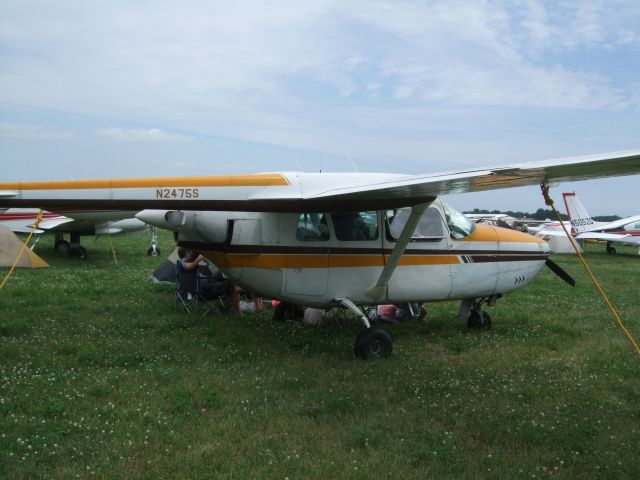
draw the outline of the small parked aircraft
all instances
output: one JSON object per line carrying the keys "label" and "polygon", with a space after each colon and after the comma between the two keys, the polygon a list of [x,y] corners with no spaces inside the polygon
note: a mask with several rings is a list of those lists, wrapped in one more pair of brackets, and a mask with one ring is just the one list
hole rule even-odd
{"label": "small parked aircraft", "polygon": [[603,240],[607,242],[606,247],[607,254],[616,254],[616,249],[611,244],[614,242],[629,244],[634,244],[640,246],[640,215],[631,216],[612,222],[595,222],[579,200],[574,191],[570,193],[563,193],[563,196],[573,235],[579,240],[586,239]]}
{"label": "small parked aircraft", "polygon": [[523,232],[534,233],[532,229],[536,231],[541,229],[543,225],[549,223],[549,220],[540,220],[528,218],[517,218],[503,213],[485,214],[465,213],[465,216],[475,223],[482,223],[507,228],[515,229]]}
{"label": "small parked aircraft", "polygon": [[[99,235],[116,235],[135,232],[144,230],[145,223],[134,217],[135,211],[126,212],[108,211],[79,211],[75,210],[67,212],[65,216],[47,211],[43,212],[42,219],[34,233],[39,234],[52,231],[55,235],[55,248],[58,252],[68,254],[83,259],[87,257],[87,250],[80,243],[80,236]],[[40,210],[32,208],[10,208],[6,210],[0,210],[0,225],[5,225],[13,231],[20,233],[28,233],[32,230]],[[147,253],[158,255],[157,242],[153,241]],[[65,234],[69,234],[69,241],[65,240]]]}
{"label": "small parked aircraft", "polygon": [[487,225],[476,225],[452,207],[436,198],[440,195],[640,173],[640,150],[418,176],[368,173],[270,173],[241,175],[0,183],[0,207],[41,207],[64,213],[65,209],[154,210],[138,213],[140,219],[175,231],[178,245],[195,248],[222,269],[236,283],[260,295],[315,307],[345,306],[358,314],[366,328],[356,337],[355,352],[362,358],[389,356],[392,346],[391,338],[383,329],[373,328],[361,305],[461,299],[459,315],[474,326],[489,327],[490,317],[481,309],[484,302],[492,306],[501,295],[527,286],[545,263],[567,281],[567,275],[548,259],[548,244],[523,232]]}

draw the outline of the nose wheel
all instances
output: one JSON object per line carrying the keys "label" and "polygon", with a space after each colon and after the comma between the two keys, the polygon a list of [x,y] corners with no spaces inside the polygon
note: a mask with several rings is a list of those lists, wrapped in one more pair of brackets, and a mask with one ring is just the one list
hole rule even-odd
{"label": "nose wheel", "polygon": [[468,328],[481,329],[490,329],[492,324],[490,315],[486,312],[482,310],[472,310],[468,318],[467,323]]}
{"label": "nose wheel", "polygon": [[467,327],[470,329],[483,329],[487,330],[491,328],[492,322],[490,315],[486,311],[482,310],[482,305],[495,306],[497,299],[502,295],[495,295],[490,297],[479,299],[462,299],[458,315],[462,321],[466,316],[467,320]]}

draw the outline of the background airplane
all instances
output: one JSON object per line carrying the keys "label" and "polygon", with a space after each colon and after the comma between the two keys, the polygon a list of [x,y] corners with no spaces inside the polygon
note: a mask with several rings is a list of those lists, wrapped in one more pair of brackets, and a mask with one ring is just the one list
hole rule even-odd
{"label": "background airplane", "polygon": [[640,215],[631,216],[611,222],[595,222],[586,209],[579,200],[575,192],[562,193],[565,205],[570,221],[572,232],[576,239],[580,240],[585,239],[602,240],[607,242],[607,252],[611,254],[616,253],[616,249],[610,244],[615,242],[627,244],[632,244],[640,246]]}
{"label": "background airplane", "polygon": [[510,228],[533,234],[542,229],[547,224],[551,222],[550,220],[539,220],[528,218],[517,218],[504,213],[485,214],[465,213],[465,216],[475,223],[483,223],[506,228]]}
{"label": "background airplane", "polygon": [[[99,235],[116,235],[144,231],[145,223],[134,217],[136,212],[98,211],[68,211],[63,215],[44,210],[41,221],[35,233],[39,235],[46,232],[52,232],[55,236],[55,248],[58,252],[68,254],[83,259],[87,257],[87,249],[80,244],[80,236]],[[5,225],[13,231],[19,233],[29,233],[33,228],[40,210],[32,208],[10,208],[0,212],[0,225]],[[154,236],[148,254],[155,256],[159,254]],[[70,240],[64,239],[66,234]]]}

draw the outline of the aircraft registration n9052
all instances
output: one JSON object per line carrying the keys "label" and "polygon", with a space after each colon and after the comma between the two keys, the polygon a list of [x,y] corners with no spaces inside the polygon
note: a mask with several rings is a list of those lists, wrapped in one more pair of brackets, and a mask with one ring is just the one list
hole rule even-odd
{"label": "aircraft registration n9052", "polygon": [[483,303],[494,304],[501,295],[526,286],[546,263],[565,280],[568,276],[548,258],[548,244],[525,233],[488,225],[477,225],[440,199],[439,195],[634,174],[640,173],[640,150],[631,151],[425,175],[362,173],[317,173],[283,172],[241,175],[0,183],[0,207],[38,207],[64,214],[65,208],[138,210],[138,219],[176,232],[177,244],[198,250],[217,264],[234,282],[264,296],[282,299],[296,304],[323,307],[342,305],[358,313],[365,327],[356,339],[355,352],[362,358],[389,356],[392,346],[390,335],[380,328],[373,328],[361,305],[461,299],[460,314],[473,327],[490,327],[490,318],[482,308]]}

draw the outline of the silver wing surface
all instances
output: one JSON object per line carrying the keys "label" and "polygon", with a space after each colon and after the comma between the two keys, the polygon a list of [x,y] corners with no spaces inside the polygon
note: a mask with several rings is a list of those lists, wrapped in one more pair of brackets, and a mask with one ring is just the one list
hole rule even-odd
{"label": "silver wing surface", "polygon": [[640,170],[640,149],[622,152],[585,156],[416,176],[408,175],[365,173],[300,173],[293,172],[244,175],[142,178],[136,179],[126,178],[87,180],[26,182],[0,182],[0,207],[38,207],[63,213],[67,208],[132,210],[159,209],[255,211],[274,212],[328,211],[395,208],[429,201],[439,195],[536,185],[542,182],[559,182],[638,174]]}

